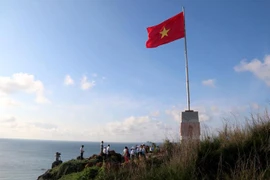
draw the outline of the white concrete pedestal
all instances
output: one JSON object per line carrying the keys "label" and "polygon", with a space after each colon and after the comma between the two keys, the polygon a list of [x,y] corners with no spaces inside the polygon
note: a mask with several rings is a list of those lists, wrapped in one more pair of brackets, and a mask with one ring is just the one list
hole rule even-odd
{"label": "white concrete pedestal", "polygon": [[200,138],[200,128],[199,115],[197,111],[195,111],[189,110],[191,111],[186,111],[182,112],[182,120],[181,124],[180,135],[182,140],[199,140]]}

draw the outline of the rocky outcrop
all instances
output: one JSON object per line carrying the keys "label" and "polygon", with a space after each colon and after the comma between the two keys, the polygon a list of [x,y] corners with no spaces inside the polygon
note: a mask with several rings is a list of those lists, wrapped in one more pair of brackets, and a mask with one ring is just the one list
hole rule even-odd
{"label": "rocky outcrop", "polygon": [[56,161],[54,161],[51,166],[51,168],[53,168],[60,165],[61,163],[62,165],[62,161],[60,160]]}
{"label": "rocky outcrop", "polygon": [[123,161],[124,161],[122,155],[114,151],[110,151],[110,153],[108,156],[104,155],[97,155],[95,154],[88,158],[82,159],[84,160],[76,159],[75,159],[62,163],[62,161],[56,161],[52,163],[52,169],[47,170],[44,174],[38,177],[38,180],[57,180],[61,178],[63,176],[73,173],[77,173],[81,172],[85,169],[92,168],[101,168],[103,165],[113,167],[116,169],[120,166]]}
{"label": "rocky outcrop", "polygon": [[38,177],[38,180],[52,180],[53,178],[51,171],[51,169],[48,170],[42,175]]}

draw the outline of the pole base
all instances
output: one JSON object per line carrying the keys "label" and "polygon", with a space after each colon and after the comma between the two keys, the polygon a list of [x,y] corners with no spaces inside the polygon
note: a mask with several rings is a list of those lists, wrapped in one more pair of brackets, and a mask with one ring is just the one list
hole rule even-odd
{"label": "pole base", "polygon": [[182,119],[180,131],[181,139],[184,140],[199,140],[200,138],[200,125],[198,111],[189,110],[185,110],[187,111],[182,112]]}

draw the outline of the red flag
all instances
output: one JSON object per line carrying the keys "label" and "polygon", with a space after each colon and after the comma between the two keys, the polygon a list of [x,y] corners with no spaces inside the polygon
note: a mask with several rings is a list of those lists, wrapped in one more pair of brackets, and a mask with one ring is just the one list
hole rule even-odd
{"label": "red flag", "polygon": [[148,39],[146,43],[146,47],[149,48],[154,48],[164,44],[169,43],[178,39],[185,37],[185,30],[184,13],[182,12],[172,17],[157,25],[153,26],[147,28],[148,34]]}

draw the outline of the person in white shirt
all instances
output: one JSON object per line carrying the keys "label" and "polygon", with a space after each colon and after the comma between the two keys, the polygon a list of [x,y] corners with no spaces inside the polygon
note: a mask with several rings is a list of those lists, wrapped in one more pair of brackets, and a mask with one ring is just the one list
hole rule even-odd
{"label": "person in white shirt", "polygon": [[153,151],[153,147],[151,145],[149,150],[151,154]]}
{"label": "person in white shirt", "polygon": [[82,145],[80,149],[80,159],[83,159],[84,149],[84,145]]}
{"label": "person in white shirt", "polygon": [[135,148],[133,147],[131,147],[130,155],[130,159],[133,160],[134,160],[135,156]]}
{"label": "person in white shirt", "polygon": [[110,151],[110,144],[108,144],[106,152],[106,157],[109,157]]}
{"label": "person in white shirt", "polygon": [[105,145],[103,149],[103,154],[108,154],[106,153],[107,149]]}

